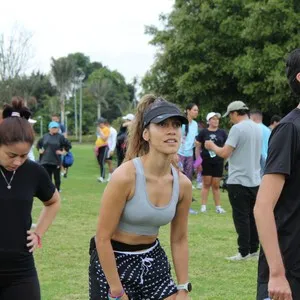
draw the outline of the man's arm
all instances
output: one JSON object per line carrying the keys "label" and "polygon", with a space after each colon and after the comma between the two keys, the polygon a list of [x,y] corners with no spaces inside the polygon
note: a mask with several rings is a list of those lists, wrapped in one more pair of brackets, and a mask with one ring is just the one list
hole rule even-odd
{"label": "man's arm", "polygon": [[214,151],[218,156],[223,158],[226,159],[230,157],[235,148],[231,146],[226,144],[222,147],[219,147],[213,142],[209,140],[210,141],[205,141],[205,147],[206,149]]}
{"label": "man's arm", "polygon": [[282,174],[268,174],[264,176],[257,196],[254,212],[258,233],[269,267],[270,272],[269,285],[269,289],[270,297],[275,299],[278,294],[284,295],[285,299],[292,299],[290,288],[285,275],[285,270],[280,250],[274,214],[273,211],[281,193],[285,182],[285,176]]}

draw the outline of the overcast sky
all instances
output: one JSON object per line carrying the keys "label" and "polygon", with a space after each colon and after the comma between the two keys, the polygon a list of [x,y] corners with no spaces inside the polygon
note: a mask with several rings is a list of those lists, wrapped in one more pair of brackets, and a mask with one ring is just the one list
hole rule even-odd
{"label": "overcast sky", "polygon": [[82,52],[90,57],[92,61],[99,61],[113,70],[117,70],[125,76],[127,82],[131,81],[134,76],[142,77],[154,61],[155,48],[148,44],[151,37],[144,34],[145,25],[159,25],[159,13],[169,13],[172,9],[175,0],[87,0],[81,1],[73,0],[2,0],[0,14],[0,33],[9,34],[15,23],[33,33],[32,42],[35,56],[32,62],[34,69],[49,72],[51,55],[56,58],[75,52]]}

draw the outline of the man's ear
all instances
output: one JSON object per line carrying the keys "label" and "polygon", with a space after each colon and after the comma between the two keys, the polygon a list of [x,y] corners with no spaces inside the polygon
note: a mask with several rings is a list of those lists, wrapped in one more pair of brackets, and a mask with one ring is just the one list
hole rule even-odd
{"label": "man's ear", "polygon": [[142,136],[144,140],[148,142],[150,140],[149,131],[147,128],[145,129],[144,130]]}
{"label": "man's ear", "polygon": [[298,74],[297,72],[296,78],[299,83],[300,83],[300,71]]}

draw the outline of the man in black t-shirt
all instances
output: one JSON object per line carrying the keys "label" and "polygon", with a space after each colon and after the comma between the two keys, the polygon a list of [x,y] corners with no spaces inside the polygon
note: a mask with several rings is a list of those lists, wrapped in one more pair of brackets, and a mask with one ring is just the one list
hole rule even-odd
{"label": "man in black t-shirt", "polygon": [[[279,125],[273,130],[269,142],[268,155],[264,174],[257,198],[254,210],[257,227],[262,247],[258,268],[258,279],[257,300],[261,300],[269,298],[279,300],[296,300],[300,299],[300,191],[299,187],[300,179],[300,104],[296,108],[280,121]],[[286,65],[286,73],[291,88],[296,95],[300,96],[300,49],[296,49],[289,55]]]}

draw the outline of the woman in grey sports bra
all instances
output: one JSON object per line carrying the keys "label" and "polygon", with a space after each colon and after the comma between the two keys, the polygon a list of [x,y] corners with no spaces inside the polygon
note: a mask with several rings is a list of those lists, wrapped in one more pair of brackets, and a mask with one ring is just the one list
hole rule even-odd
{"label": "woman in grey sports bra", "polygon": [[[102,196],[96,236],[91,239],[90,250],[89,283],[89,295],[91,300],[102,299],[138,299],[142,300],[151,299],[159,300],[164,299],[173,300],[188,299],[188,293],[191,289],[191,285],[188,281],[188,244],[187,235],[188,213],[192,198],[192,188],[190,180],[176,169],[172,163],[180,145],[181,137],[181,125],[189,122],[174,104],[152,95],[145,95],[139,103],[129,137],[125,162],[115,170]],[[171,223],[170,238],[173,261],[178,285],[172,280],[168,259],[158,240],[159,227]]]}

